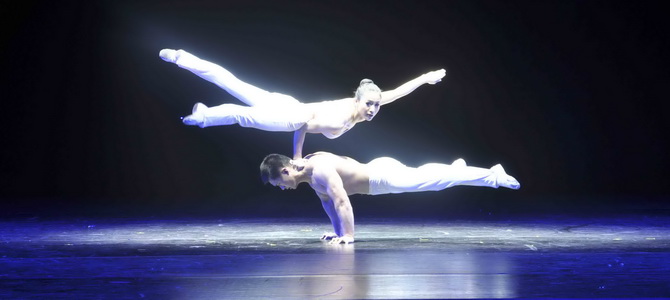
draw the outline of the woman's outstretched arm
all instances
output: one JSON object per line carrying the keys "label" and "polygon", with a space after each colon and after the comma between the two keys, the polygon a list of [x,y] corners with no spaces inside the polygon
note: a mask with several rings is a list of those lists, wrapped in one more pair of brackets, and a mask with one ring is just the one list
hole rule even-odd
{"label": "woman's outstretched arm", "polygon": [[434,84],[441,81],[441,79],[445,76],[446,72],[444,69],[440,69],[440,70],[429,72],[418,77],[402,85],[395,89],[382,92],[381,106],[392,102],[410,93],[420,86],[424,84]]}

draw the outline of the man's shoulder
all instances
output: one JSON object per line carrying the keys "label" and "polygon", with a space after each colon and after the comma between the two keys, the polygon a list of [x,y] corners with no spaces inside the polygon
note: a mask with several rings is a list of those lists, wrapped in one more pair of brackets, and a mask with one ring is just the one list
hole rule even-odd
{"label": "man's shoulder", "polygon": [[332,176],[336,174],[337,167],[338,161],[338,157],[334,155],[320,155],[313,158],[311,158],[309,162],[312,168],[312,172],[313,176],[317,176],[321,177],[326,176]]}
{"label": "man's shoulder", "polygon": [[307,155],[306,157],[310,163],[317,165],[320,164],[328,163],[334,161],[336,161],[338,157],[332,153],[321,151]]}

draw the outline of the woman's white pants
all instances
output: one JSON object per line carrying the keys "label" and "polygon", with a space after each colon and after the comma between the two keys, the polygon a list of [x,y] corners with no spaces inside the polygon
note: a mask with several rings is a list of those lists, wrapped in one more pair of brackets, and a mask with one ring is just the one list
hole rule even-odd
{"label": "woman's white pants", "polygon": [[183,50],[177,50],[173,54],[174,63],[181,67],[210,82],[215,84],[249,106],[228,104],[212,107],[207,107],[203,105],[196,105],[191,116],[195,123],[201,127],[237,124],[241,126],[255,128],[267,131],[296,131],[312,118],[312,114],[307,110],[305,105],[289,95],[268,92],[240,80],[221,66],[199,58]]}

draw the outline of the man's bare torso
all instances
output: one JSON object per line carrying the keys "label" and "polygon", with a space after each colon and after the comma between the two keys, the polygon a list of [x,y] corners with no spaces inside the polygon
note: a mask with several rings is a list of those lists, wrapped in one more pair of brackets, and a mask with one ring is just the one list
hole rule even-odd
{"label": "man's bare torso", "polygon": [[[348,195],[357,194],[369,194],[369,177],[366,165],[362,164],[351,158],[343,156],[339,156],[325,152],[316,152],[305,157],[306,161],[305,166],[309,173],[313,173],[320,168],[331,168],[335,170],[339,176]],[[319,184],[312,177],[311,187],[318,193],[327,194],[327,188]],[[328,173],[326,172],[316,172],[317,174]]]}

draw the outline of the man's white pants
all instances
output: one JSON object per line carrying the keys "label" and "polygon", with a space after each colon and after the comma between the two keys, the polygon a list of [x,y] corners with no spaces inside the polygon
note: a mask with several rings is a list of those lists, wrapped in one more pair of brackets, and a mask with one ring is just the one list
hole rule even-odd
{"label": "man's white pants", "polygon": [[495,171],[496,167],[489,169],[459,165],[451,165],[435,163],[431,163],[423,165],[417,168],[408,167],[393,158],[387,157],[383,157],[372,160],[367,166],[369,173],[370,188],[369,193],[373,195],[396,193],[418,192],[429,191],[437,191],[458,185],[483,186],[497,188],[499,176],[511,176]]}

